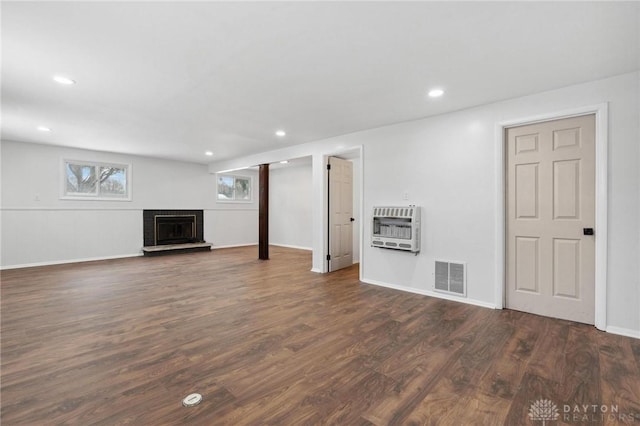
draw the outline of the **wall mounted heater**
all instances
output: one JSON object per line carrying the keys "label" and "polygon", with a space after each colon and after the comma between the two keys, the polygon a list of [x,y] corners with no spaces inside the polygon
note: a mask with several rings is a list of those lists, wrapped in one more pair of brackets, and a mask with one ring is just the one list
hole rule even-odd
{"label": "wall mounted heater", "polygon": [[391,207],[373,207],[372,232],[371,246],[375,247],[408,251],[415,253],[420,252],[420,207],[413,206],[403,207],[395,206]]}

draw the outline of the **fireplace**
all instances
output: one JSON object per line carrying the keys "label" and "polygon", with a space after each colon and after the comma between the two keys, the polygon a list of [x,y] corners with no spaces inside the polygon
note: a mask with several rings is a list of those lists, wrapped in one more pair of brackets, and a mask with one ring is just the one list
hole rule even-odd
{"label": "fireplace", "polygon": [[143,235],[145,247],[169,245],[200,243],[204,243],[203,220],[203,210],[143,210]]}
{"label": "fireplace", "polygon": [[155,240],[155,245],[174,244],[180,244],[198,242],[195,237],[196,233],[196,215],[156,215],[154,219],[155,221],[155,228],[154,232]]}

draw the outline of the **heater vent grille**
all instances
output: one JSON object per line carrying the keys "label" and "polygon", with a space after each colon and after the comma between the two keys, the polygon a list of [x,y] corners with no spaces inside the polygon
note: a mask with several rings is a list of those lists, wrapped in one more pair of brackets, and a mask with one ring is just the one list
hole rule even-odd
{"label": "heater vent grille", "polygon": [[434,288],[436,291],[459,295],[466,297],[466,263],[462,262],[457,262],[437,260],[435,262],[435,279]]}

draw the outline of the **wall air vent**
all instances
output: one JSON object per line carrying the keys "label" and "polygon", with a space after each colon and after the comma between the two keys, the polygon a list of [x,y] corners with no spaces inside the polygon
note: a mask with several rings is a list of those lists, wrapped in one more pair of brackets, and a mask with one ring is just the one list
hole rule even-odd
{"label": "wall air vent", "polygon": [[456,262],[436,260],[435,263],[435,278],[434,289],[437,291],[466,297],[466,263],[462,262]]}

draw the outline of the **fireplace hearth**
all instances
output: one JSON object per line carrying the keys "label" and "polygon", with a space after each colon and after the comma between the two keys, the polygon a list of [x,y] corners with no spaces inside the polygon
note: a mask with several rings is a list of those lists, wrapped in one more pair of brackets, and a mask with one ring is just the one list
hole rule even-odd
{"label": "fireplace hearth", "polygon": [[204,219],[202,210],[143,210],[143,237],[144,241],[143,254],[150,255],[165,254],[178,251],[183,252],[210,250],[212,245],[204,241]]}

